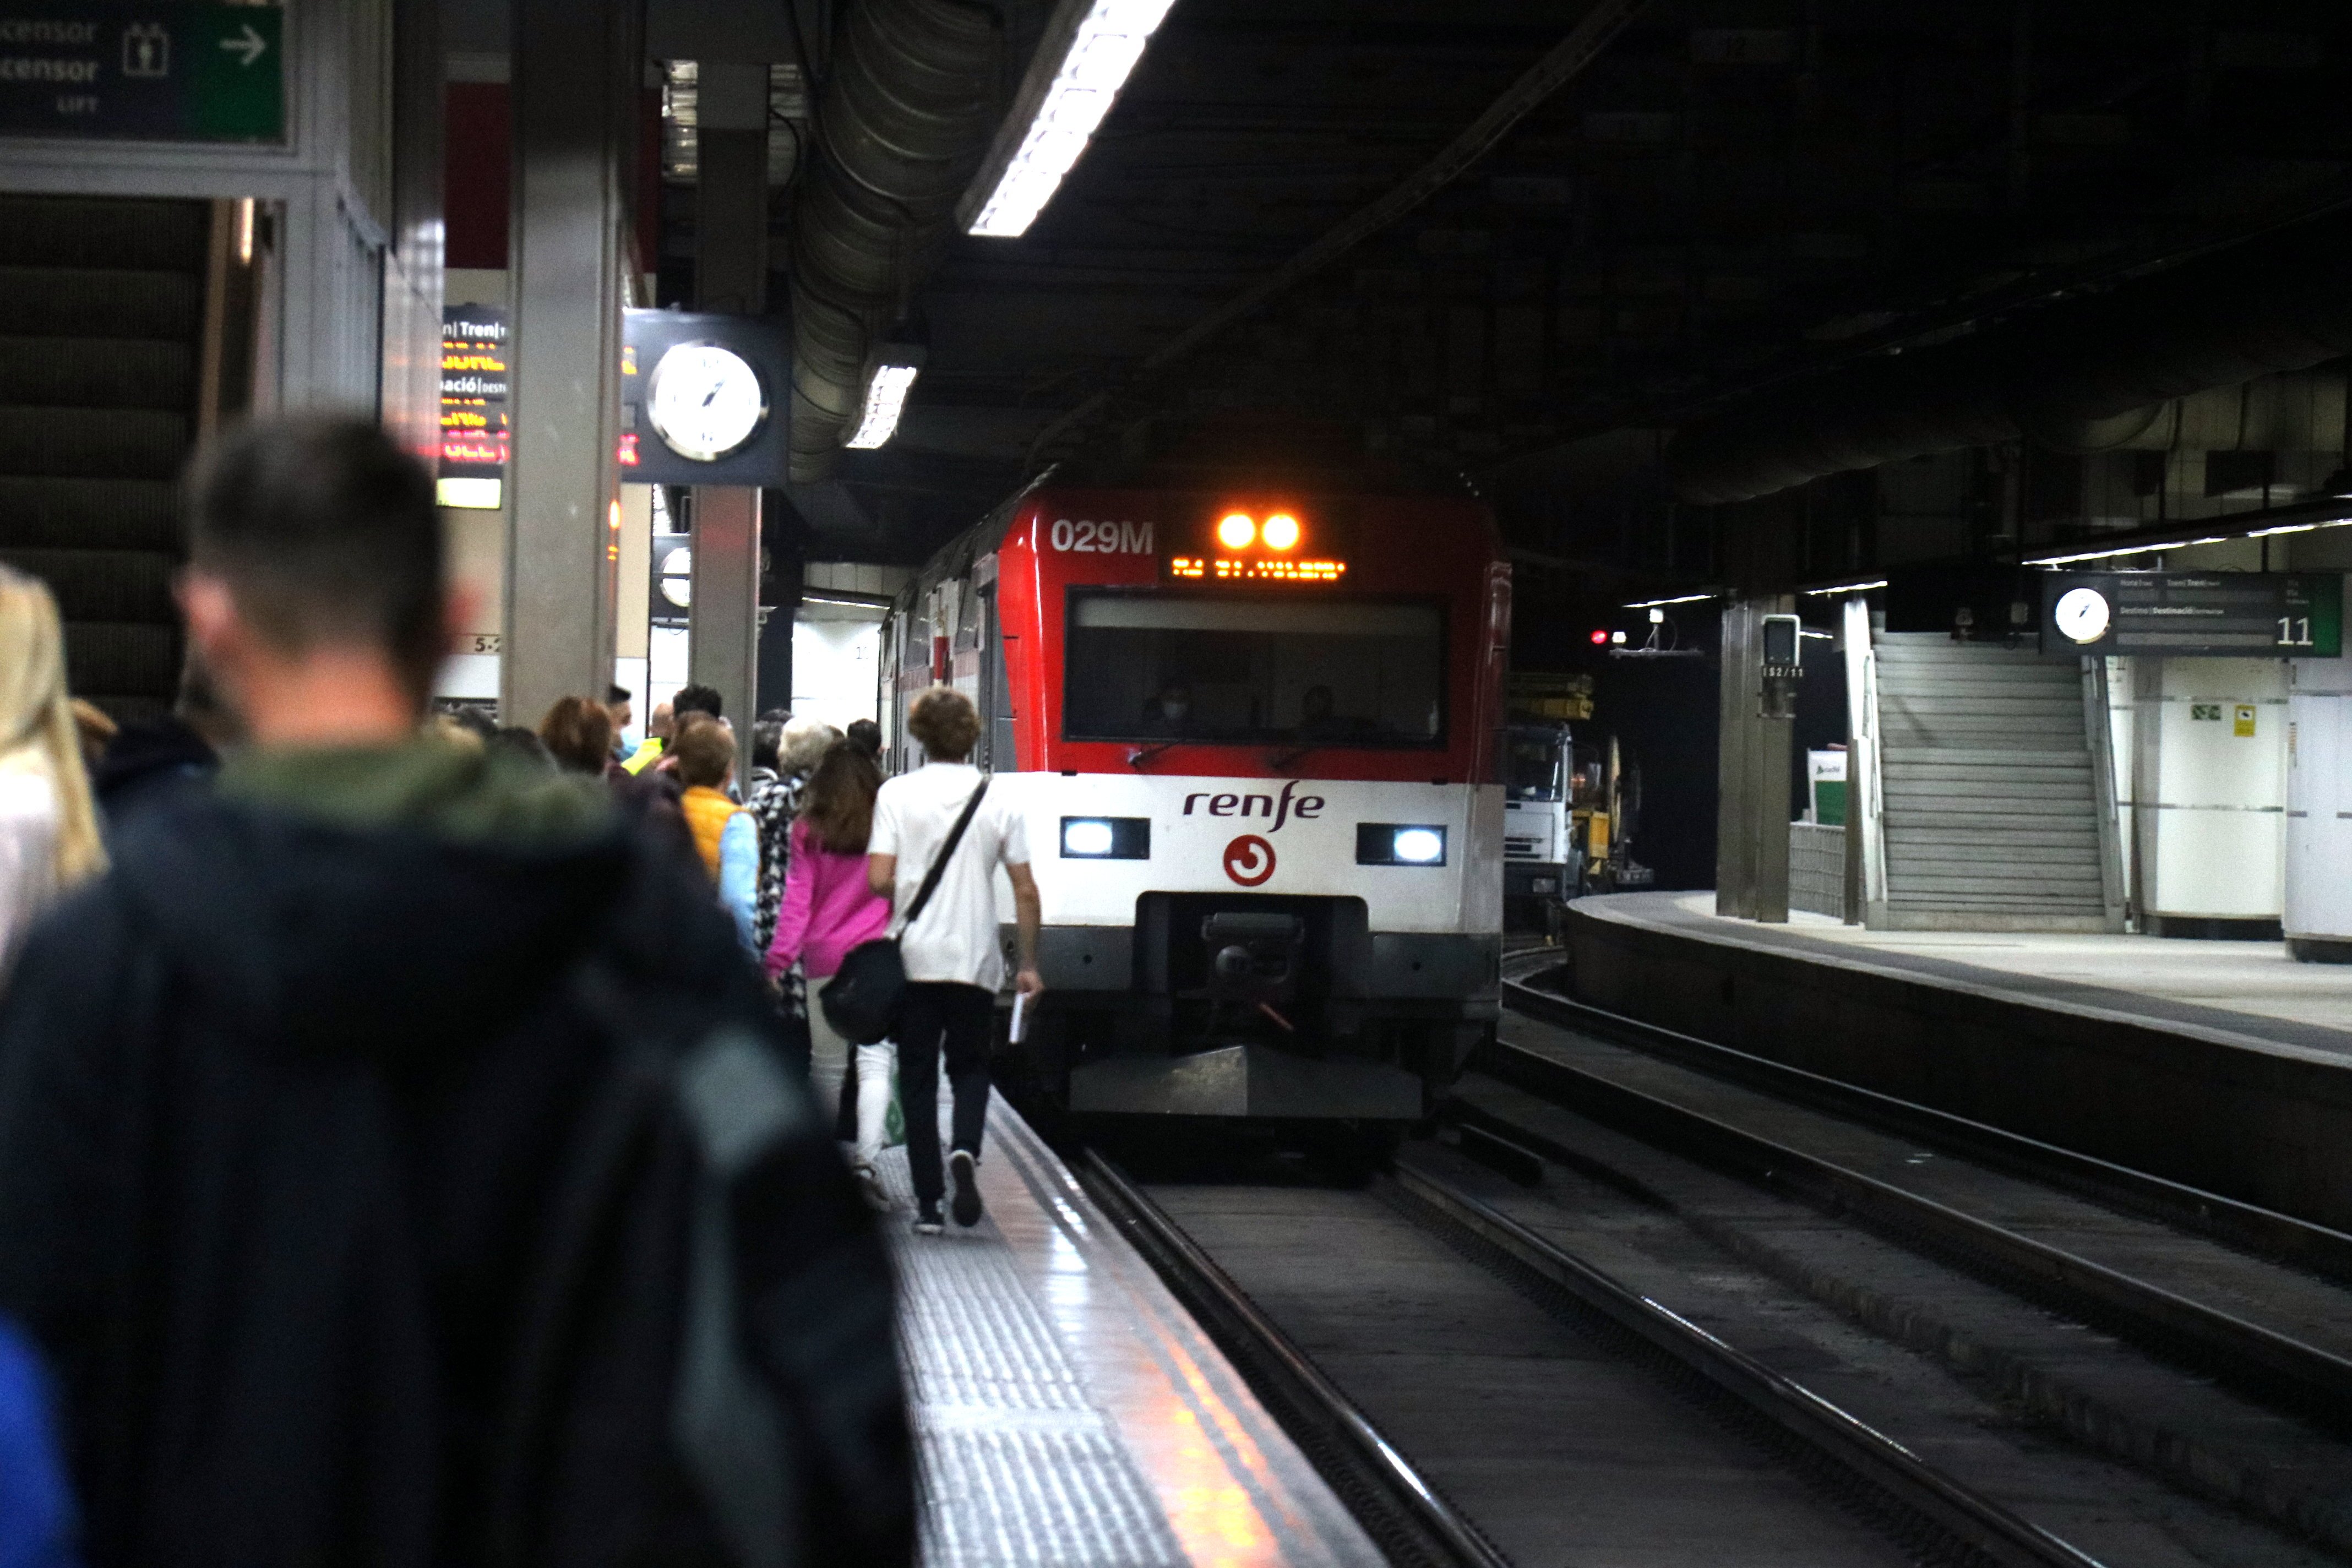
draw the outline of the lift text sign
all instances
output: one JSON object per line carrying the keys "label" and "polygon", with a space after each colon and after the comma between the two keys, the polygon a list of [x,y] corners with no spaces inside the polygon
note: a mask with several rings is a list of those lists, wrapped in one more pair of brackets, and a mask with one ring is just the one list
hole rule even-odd
{"label": "lift text sign", "polygon": [[190,4],[181,0],[0,0],[0,132],[21,135],[246,142],[282,142],[285,131],[284,9],[275,5]]}
{"label": "lift text sign", "polygon": [[2342,575],[2334,574],[2189,573],[2053,573],[2043,578],[2041,644],[2046,653],[2150,654],[2170,657],[2254,657],[2336,658],[2342,653]]}

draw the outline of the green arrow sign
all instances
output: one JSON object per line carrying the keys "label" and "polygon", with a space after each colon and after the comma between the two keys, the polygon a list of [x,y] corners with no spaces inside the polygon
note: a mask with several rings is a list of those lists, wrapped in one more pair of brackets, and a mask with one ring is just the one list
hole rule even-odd
{"label": "green arrow sign", "polygon": [[283,142],[285,135],[285,10],[278,5],[188,4],[186,0],[0,0],[0,134],[221,142]]}

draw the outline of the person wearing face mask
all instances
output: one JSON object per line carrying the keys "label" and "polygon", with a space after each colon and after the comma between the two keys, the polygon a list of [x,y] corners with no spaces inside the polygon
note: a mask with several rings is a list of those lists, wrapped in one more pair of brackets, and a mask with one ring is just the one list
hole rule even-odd
{"label": "person wearing face mask", "polygon": [[1181,733],[1187,729],[1192,702],[1189,686],[1178,679],[1164,682],[1158,693],[1144,704],[1142,722],[1148,731],[1154,733]]}

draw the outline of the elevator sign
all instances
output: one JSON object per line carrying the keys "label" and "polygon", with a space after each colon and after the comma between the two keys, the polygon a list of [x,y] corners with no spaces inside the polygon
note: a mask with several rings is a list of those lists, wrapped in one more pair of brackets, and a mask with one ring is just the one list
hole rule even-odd
{"label": "elevator sign", "polygon": [[2061,573],[2044,574],[2040,640],[2044,653],[2128,656],[2336,658],[2342,654],[2342,577],[2341,574],[2189,573]]}
{"label": "elevator sign", "polygon": [[177,0],[0,0],[0,133],[21,136],[275,142],[285,137],[284,8],[274,5],[193,4]]}

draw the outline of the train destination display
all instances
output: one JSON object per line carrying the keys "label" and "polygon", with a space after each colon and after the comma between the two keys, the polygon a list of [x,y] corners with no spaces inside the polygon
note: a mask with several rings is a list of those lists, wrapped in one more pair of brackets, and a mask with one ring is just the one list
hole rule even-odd
{"label": "train destination display", "polygon": [[2040,641],[2045,653],[2151,654],[2170,657],[2266,657],[2336,658],[2342,653],[2342,574],[2331,573],[2067,573],[2049,574],[2043,583]]}

